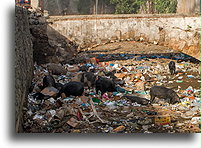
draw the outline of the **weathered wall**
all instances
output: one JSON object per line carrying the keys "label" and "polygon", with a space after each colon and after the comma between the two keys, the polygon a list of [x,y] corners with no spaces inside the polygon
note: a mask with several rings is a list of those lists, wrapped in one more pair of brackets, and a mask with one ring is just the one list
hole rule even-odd
{"label": "weathered wall", "polygon": [[51,17],[47,20],[49,23],[49,27],[54,29],[67,38],[74,41],[83,47],[89,47],[94,44],[98,44],[110,41],[111,40],[116,40],[133,39],[138,40],[143,38],[144,41],[153,42],[157,42],[161,45],[164,45],[183,52],[193,56],[200,59],[199,36],[200,32],[199,26],[200,20],[198,16],[162,15],[99,15],[97,16],[75,16],[55,17]]}
{"label": "weathered wall", "polygon": [[195,13],[199,14],[200,8],[200,0],[178,0],[177,9],[177,13],[190,14],[195,14]]}
{"label": "weathered wall", "polygon": [[27,95],[29,86],[30,86],[33,75],[33,51],[32,46],[31,37],[29,29],[29,25],[27,15],[27,10],[23,8],[20,7],[16,7],[15,12],[15,62],[15,84],[16,104],[16,124],[15,122],[16,128],[16,132],[23,132],[22,124],[23,122],[23,112],[22,114],[23,108],[23,104],[25,103],[25,99]]}
{"label": "weathered wall", "polygon": [[39,6],[39,0],[31,0],[31,5],[33,9],[37,9]]}

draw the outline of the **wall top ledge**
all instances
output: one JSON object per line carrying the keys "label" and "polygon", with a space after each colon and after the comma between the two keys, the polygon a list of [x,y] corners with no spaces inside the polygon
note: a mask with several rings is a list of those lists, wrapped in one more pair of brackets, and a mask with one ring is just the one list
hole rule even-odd
{"label": "wall top ledge", "polygon": [[107,14],[104,14],[100,15],[76,15],[60,16],[49,16],[49,19],[48,17],[47,22],[59,21],[72,20],[91,20],[95,19],[93,20],[100,19],[122,19],[139,18],[180,18],[191,17],[195,17],[199,18],[200,16],[197,14],[193,15],[183,14],[113,14],[111,15]]}

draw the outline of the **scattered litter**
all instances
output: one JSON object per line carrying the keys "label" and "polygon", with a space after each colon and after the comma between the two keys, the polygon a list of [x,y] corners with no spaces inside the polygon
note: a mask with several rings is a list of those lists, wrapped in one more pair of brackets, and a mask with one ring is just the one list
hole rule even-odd
{"label": "scattered litter", "polygon": [[[34,77],[33,81],[35,85],[33,90],[27,97],[28,101],[24,111],[25,111],[24,117],[25,121],[24,128],[26,132],[41,132],[88,133],[92,132],[105,133],[132,133],[141,132],[146,133],[167,132],[172,133],[197,132],[200,124],[200,94],[199,81],[198,73],[195,69],[200,65],[188,62],[176,62],[182,57],[172,57],[176,64],[176,74],[172,75],[169,73],[168,64],[171,61],[167,55],[140,55],[120,53],[121,54],[99,54],[95,57],[86,58],[82,63],[70,65],[71,64],[57,65],[54,67],[40,66],[36,65],[34,73]],[[84,93],[80,96],[72,96],[64,95],[59,88],[55,87],[41,87],[43,78],[50,69],[54,70],[53,76],[56,82],[63,85],[73,80],[79,81],[83,80],[85,84]],[[180,98],[180,102],[176,103],[169,103],[169,100],[165,98],[156,98],[155,102],[151,103],[150,88],[156,85],[161,85],[174,90]],[[82,79],[82,75],[87,70],[91,72],[95,75],[95,81],[98,75],[111,80],[115,85],[114,90],[111,92],[96,93],[96,84],[92,81],[88,81],[91,77]],[[39,100],[40,93],[45,96],[45,100],[42,96]],[[57,68],[62,66],[62,71]]]}
{"label": "scattered litter", "polygon": [[192,75],[187,75],[188,78],[194,78],[194,76]]}
{"label": "scattered litter", "polygon": [[125,126],[122,125],[118,127],[113,130],[113,132],[117,133],[122,132],[125,130]]}
{"label": "scattered litter", "polygon": [[48,96],[52,96],[50,97],[54,96],[59,92],[56,88],[52,87],[48,87],[44,88],[41,92],[43,95]]}
{"label": "scattered litter", "polygon": [[74,117],[70,118],[67,122],[70,126],[75,127],[77,126],[79,122],[74,118],[72,118]]}
{"label": "scattered litter", "polygon": [[155,124],[160,125],[166,125],[171,123],[171,119],[170,116],[163,116],[165,117],[161,116],[163,117],[155,117]]}

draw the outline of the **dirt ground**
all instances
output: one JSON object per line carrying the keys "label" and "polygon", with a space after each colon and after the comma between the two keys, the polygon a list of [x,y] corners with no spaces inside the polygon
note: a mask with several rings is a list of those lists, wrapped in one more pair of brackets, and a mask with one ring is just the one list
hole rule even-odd
{"label": "dirt ground", "polygon": [[126,42],[119,42],[111,43],[100,46],[98,46],[87,51],[93,52],[93,51],[101,53],[105,53],[106,52],[110,54],[119,53],[137,54],[145,54],[162,53],[180,53],[167,47],[162,46],[158,45],[151,44],[144,42],[128,41],[124,41]]}

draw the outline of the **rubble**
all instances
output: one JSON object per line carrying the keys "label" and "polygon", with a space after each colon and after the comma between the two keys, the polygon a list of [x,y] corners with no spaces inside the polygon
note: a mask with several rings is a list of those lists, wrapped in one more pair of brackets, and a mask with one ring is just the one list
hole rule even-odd
{"label": "rubble", "polygon": [[[105,92],[102,94],[96,93],[94,87],[89,88],[88,86],[84,86],[84,92],[82,96],[54,96],[59,91],[55,88],[47,87],[41,90],[39,88],[43,78],[48,71],[47,65],[40,66],[35,65],[34,77],[33,81],[35,86],[28,96],[26,109],[24,115],[25,121],[24,126],[25,132],[41,132],[52,133],[56,132],[73,133],[156,133],[160,132],[167,133],[196,133],[200,132],[200,111],[199,107],[201,102],[200,98],[199,75],[199,64],[186,61],[179,62],[175,59],[176,66],[176,70],[175,74],[171,75],[168,68],[168,63],[173,59],[163,58],[150,58],[138,56],[121,60],[104,61],[112,55],[104,55],[100,54],[95,57],[89,59],[84,63],[73,65],[66,64],[60,65],[66,71],[63,73],[54,73],[53,76],[57,84],[58,83],[65,84],[75,79],[84,68],[80,69],[81,66],[87,66],[86,73],[87,70],[94,69],[94,74],[97,76],[103,76],[112,81],[116,82],[116,90],[113,92]],[[157,85],[173,89],[179,97],[181,102],[169,104],[166,99],[159,99],[151,105],[150,102],[150,88]],[[41,93],[46,96],[49,96],[45,99],[37,99],[35,93]],[[114,77],[108,73],[114,71]],[[118,81],[123,81],[126,83],[119,84]]]}

